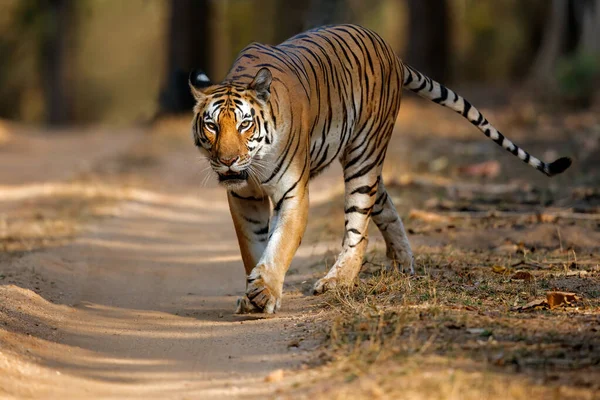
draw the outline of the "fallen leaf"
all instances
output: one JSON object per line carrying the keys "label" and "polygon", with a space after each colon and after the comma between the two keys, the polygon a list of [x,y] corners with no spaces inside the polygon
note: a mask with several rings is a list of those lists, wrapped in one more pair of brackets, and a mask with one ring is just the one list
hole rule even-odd
{"label": "fallen leaf", "polygon": [[537,215],[538,222],[543,223],[553,223],[557,221],[558,217],[555,215],[543,213]]}
{"label": "fallen leaf", "polygon": [[459,173],[470,176],[477,177],[485,177],[492,178],[497,177],[500,173],[501,169],[500,162],[493,160],[480,163],[463,166],[459,167]]}
{"label": "fallen leaf", "polygon": [[518,271],[512,275],[511,278],[511,279],[515,280],[519,280],[530,281],[533,279],[533,275],[529,272],[525,271]]}
{"label": "fallen leaf", "polygon": [[549,307],[548,303],[546,299],[539,299],[532,301],[522,306],[515,307],[510,310],[514,311],[528,311],[538,309],[545,309]]}
{"label": "fallen leaf", "polygon": [[561,306],[565,305],[566,306],[573,306],[577,302],[581,301],[581,297],[577,296],[575,293],[554,291],[552,292],[547,292],[547,302],[550,308],[550,309]]}
{"label": "fallen leaf", "polygon": [[519,242],[517,245],[517,249],[516,250],[517,254],[522,253],[520,254],[526,255],[529,253],[534,251],[534,249],[528,248],[523,242]]}
{"label": "fallen leaf", "polygon": [[421,220],[425,222],[438,222],[449,223],[451,219],[449,217],[442,215],[438,213],[430,212],[416,209],[412,209],[409,213],[409,219],[416,219]]}
{"label": "fallen leaf", "polygon": [[507,272],[507,268],[505,266],[495,265],[493,266],[492,267],[492,271],[495,273],[499,274],[503,274]]}

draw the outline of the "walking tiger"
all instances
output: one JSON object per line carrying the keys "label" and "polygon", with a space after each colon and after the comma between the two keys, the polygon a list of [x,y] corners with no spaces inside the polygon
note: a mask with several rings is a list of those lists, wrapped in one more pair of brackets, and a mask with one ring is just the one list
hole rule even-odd
{"label": "walking tiger", "polygon": [[378,34],[356,25],[335,25],[315,29],[299,34],[276,46],[253,43],[241,51],[224,80],[218,84],[208,84],[206,75],[199,73],[190,75],[190,86],[196,100],[192,128],[193,142],[207,157],[221,184],[225,187],[247,277],[246,294],[238,300],[237,313],[256,312],[273,313],[280,307],[285,274],[302,239],[307,222],[309,198],[308,182],[335,160],[339,160],[343,168],[345,187],[345,231],[341,253],[327,275],[316,282],[313,293],[318,294],[337,286],[352,284],[360,269],[367,244],[367,228],[371,218],[384,236],[387,257],[398,267],[414,272],[412,251],[401,220],[386,190],[381,174],[388,144],[400,106],[402,89],[406,88],[462,115],[489,138],[521,160],[549,176],[561,173],[571,165],[570,158],[561,158],[551,163],[545,163],[519,147],[504,136],[467,100],[401,61]]}

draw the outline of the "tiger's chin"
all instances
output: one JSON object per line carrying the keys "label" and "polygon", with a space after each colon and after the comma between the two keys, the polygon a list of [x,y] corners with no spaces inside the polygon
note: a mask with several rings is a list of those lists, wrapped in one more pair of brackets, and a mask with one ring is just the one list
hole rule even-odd
{"label": "tiger's chin", "polygon": [[227,189],[232,190],[241,188],[247,185],[247,183],[249,176],[247,171],[235,172],[229,171],[228,173],[222,174],[219,173],[218,176],[219,183]]}

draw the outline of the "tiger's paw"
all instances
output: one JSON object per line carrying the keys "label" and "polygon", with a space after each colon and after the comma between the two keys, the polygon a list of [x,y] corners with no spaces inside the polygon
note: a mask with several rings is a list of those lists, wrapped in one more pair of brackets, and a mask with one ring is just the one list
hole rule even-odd
{"label": "tiger's paw", "polygon": [[406,272],[410,274],[410,275],[414,275],[415,271],[414,270],[414,256],[410,253],[404,253],[402,257],[399,257],[395,255],[391,256],[388,255],[389,263],[385,269],[389,272],[400,272],[404,273]]}
{"label": "tiger's paw", "polygon": [[313,288],[313,295],[319,295],[324,293],[337,287],[338,283],[336,278],[332,277],[328,278],[329,277],[325,277],[323,278],[318,280],[315,284]]}
{"label": "tiger's paw", "polygon": [[256,313],[260,311],[250,302],[250,301],[246,295],[243,296],[238,298],[236,308],[235,314],[245,314]]}
{"label": "tiger's paw", "polygon": [[391,264],[386,268],[389,272],[396,271],[403,272],[407,272],[412,275],[415,273],[414,268],[414,257],[410,248],[402,248],[398,250],[388,247],[386,253],[387,257]]}
{"label": "tiger's paw", "polygon": [[240,314],[245,313],[261,313],[259,312],[270,314],[275,313],[280,308],[281,302],[281,296],[276,294],[276,293],[265,281],[260,275],[253,277],[251,274],[248,279],[248,284],[246,294],[238,300],[238,303],[236,313]]}

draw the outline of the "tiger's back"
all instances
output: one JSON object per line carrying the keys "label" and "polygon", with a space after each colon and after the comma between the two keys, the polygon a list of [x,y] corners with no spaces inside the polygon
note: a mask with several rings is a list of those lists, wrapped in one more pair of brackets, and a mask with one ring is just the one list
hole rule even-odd
{"label": "tiger's back", "polygon": [[311,176],[315,176],[339,157],[353,157],[353,151],[345,154],[344,150],[361,150],[365,133],[374,129],[385,131],[391,127],[399,109],[402,90],[402,71],[400,61],[388,44],[376,33],[356,25],[338,25],[318,28],[295,36],[275,47],[254,43],[242,50],[227,76],[226,81],[236,81],[251,80],[259,68],[268,66],[273,75],[272,91],[289,100],[289,109],[277,102],[273,105],[275,115],[285,114],[284,118],[290,122],[290,131],[300,135],[308,135],[310,139],[309,151]]}

